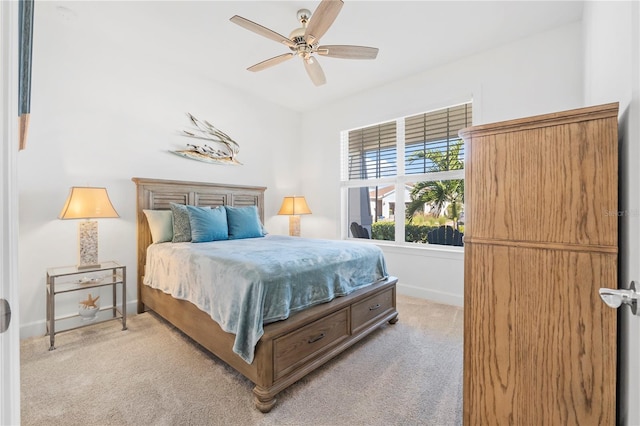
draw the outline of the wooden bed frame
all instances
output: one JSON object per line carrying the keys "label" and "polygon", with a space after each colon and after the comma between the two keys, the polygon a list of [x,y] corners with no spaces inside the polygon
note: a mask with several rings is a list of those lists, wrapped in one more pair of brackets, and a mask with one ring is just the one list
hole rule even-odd
{"label": "wooden bed frame", "polygon": [[140,178],[132,178],[137,185],[138,297],[138,313],[151,309],[247,378],[257,386],[253,389],[255,406],[262,412],[269,412],[276,403],[275,395],[342,352],[386,322],[396,323],[398,315],[396,308],[396,278],[392,277],[329,302],[292,315],[289,319],[269,324],[264,327],[264,334],[256,346],[253,364],[248,364],[232,351],[234,335],[226,332],[207,314],[188,301],[180,300],[143,284],[147,247],[153,242],[143,209],[170,209],[170,202],[204,206],[257,206],[261,219],[264,220],[264,187],[254,187]]}

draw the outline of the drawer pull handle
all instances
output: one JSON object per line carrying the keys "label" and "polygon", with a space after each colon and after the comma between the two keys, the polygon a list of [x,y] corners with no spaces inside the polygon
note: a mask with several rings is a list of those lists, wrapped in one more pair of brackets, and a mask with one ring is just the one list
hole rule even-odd
{"label": "drawer pull handle", "polygon": [[310,344],[318,341],[325,337],[325,333],[320,333],[320,334],[308,340],[309,345]]}
{"label": "drawer pull handle", "polygon": [[369,307],[369,310],[372,311],[377,309],[381,307],[381,306],[378,302],[377,304]]}

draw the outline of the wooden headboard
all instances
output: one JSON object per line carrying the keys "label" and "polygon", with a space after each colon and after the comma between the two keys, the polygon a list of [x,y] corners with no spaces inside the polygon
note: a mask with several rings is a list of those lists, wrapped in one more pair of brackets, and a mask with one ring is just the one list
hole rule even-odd
{"label": "wooden headboard", "polygon": [[137,228],[137,265],[138,313],[143,309],[140,293],[146,260],[147,247],[152,243],[151,233],[143,210],[165,210],[170,209],[170,203],[175,203],[188,205],[217,207],[225,205],[238,207],[255,205],[258,209],[260,219],[264,224],[264,195],[265,187],[230,185],[200,182],[195,182],[140,178],[135,177],[131,179],[136,183],[137,189],[136,214]]}

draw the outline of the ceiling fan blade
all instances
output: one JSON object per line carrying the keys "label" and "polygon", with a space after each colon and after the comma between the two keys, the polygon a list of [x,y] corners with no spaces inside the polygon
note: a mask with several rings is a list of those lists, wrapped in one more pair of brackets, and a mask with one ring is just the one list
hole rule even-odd
{"label": "ceiling fan blade", "polygon": [[340,11],[343,5],[343,0],[322,0],[312,15],[307,26],[304,37],[307,44],[312,44],[320,39],[326,32],[333,23]]}
{"label": "ceiling fan blade", "polygon": [[293,58],[294,54],[290,52],[282,55],[276,56],[256,64],[246,69],[255,72],[263,70],[286,61],[287,60]]}
{"label": "ceiling fan blade", "polygon": [[317,59],[312,56],[308,58],[303,60],[304,65],[307,72],[314,85],[320,86],[326,83],[326,78],[324,73]]}
{"label": "ceiling fan blade", "polygon": [[289,47],[295,47],[295,43],[294,43],[289,39],[280,34],[261,25],[237,15],[230,18],[230,21],[242,27],[272,40],[282,43]]}
{"label": "ceiling fan blade", "polygon": [[377,48],[363,46],[343,45],[326,45],[317,47],[317,54],[330,57],[349,59],[376,59],[379,49]]}

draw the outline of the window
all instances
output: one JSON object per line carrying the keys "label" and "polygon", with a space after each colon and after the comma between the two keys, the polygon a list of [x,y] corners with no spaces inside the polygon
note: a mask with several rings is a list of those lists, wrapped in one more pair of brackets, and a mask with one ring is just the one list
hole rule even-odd
{"label": "window", "polygon": [[464,210],[464,145],[458,135],[459,130],[472,125],[472,106],[471,102],[361,128],[342,132],[343,159],[342,185],[345,190],[347,225],[350,237],[361,238],[365,237],[402,243],[436,244],[436,233],[428,234],[444,226],[452,228],[446,235],[456,235],[458,243],[464,230],[462,219]]}

